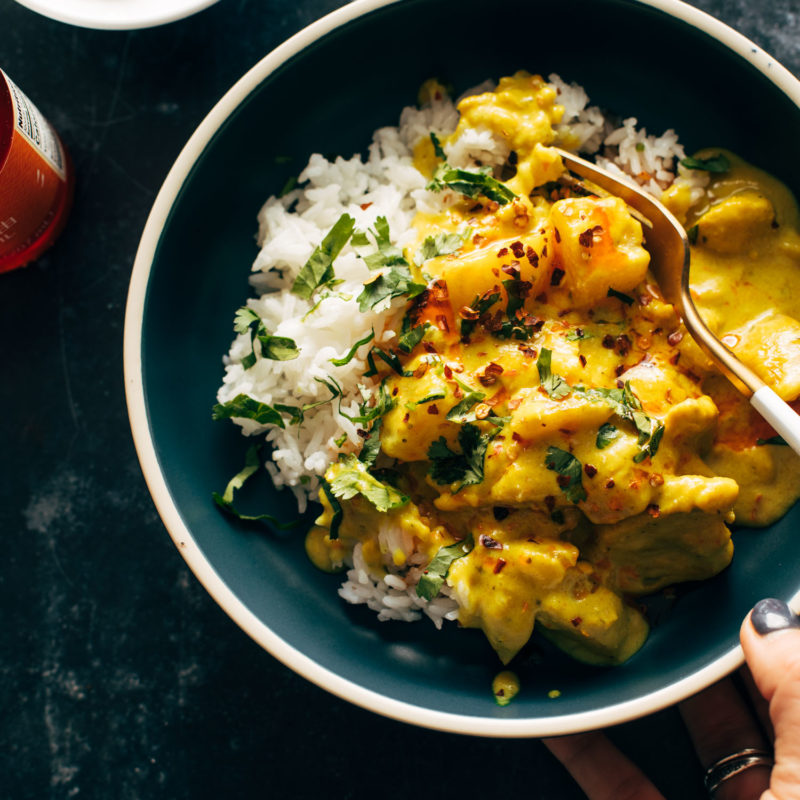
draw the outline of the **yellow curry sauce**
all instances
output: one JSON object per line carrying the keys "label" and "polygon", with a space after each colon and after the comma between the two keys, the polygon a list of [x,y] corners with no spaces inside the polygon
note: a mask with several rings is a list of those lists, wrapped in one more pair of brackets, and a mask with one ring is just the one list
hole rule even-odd
{"label": "yellow curry sauce", "polygon": [[[398,472],[397,486],[412,501],[383,513],[361,496],[342,501],[343,517],[336,540],[327,536],[334,510],[323,492],[324,512],[308,536],[307,551],[318,567],[338,569],[359,541],[368,567],[379,575],[389,566],[420,569],[406,561],[411,553],[424,554],[423,565],[443,548],[467,538],[472,549],[451,562],[446,581],[459,605],[459,624],[482,629],[503,663],[508,663],[530,638],[534,625],[566,652],[592,663],[622,663],[642,645],[649,631],[646,619],[625,600],[681,581],[707,579],[725,568],[733,555],[729,524],[766,525],[784,513],[800,494],[798,460],[788,447],[762,443],[775,434],[716,371],[688,336],[650,274],[640,226],[620,199],[571,196],[547,184],[563,173],[560,160],[549,147],[562,112],[554,89],[537,76],[521,73],[501,80],[496,90],[462,99],[456,139],[465,126],[487,128],[508,142],[512,176],[504,183],[517,196],[506,204],[454,195],[441,214],[416,217],[417,242],[406,250],[410,258],[430,233],[469,231],[460,251],[425,262],[428,290],[410,304],[413,325],[427,324],[423,339],[402,359],[404,374],[387,374],[385,386],[395,405],[382,418],[381,448]],[[798,210],[790,192],[774,179],[728,154],[731,168],[711,181],[702,200],[690,207],[686,187],[668,189],[663,198],[693,232],[692,283],[695,299],[712,328],[788,402],[800,396],[800,323],[794,317],[792,286],[800,273]],[[483,448],[480,481],[441,483],[430,470],[430,452],[466,452],[465,425]],[[415,164],[428,176],[437,164],[433,142],[425,139],[415,149]],[[398,533],[390,553],[377,532],[388,524]],[[342,466],[333,464],[326,477],[332,481]]]}

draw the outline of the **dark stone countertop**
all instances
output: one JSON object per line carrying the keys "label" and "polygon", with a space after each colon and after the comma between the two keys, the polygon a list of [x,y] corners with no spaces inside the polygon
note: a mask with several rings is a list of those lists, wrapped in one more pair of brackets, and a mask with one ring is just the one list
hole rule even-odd
{"label": "dark stone countertop", "polygon": [[[218,607],[189,572],[167,536],[147,492],[130,438],[122,382],[122,329],[127,286],[137,242],[156,192],[183,143],[211,106],[244,71],[289,35],[342,3],[335,0],[226,0],[188,20],[139,32],[90,31],[53,22],[7,0],[0,0],[0,64],[53,122],[72,153],[79,178],[71,220],[58,245],[35,265],[0,277],[0,336],[3,374],[0,383],[3,557],[0,566],[0,798],[196,798],[241,797],[349,798],[421,796],[506,796],[571,800],[583,795],[539,742],[464,738],[415,728],[378,717],[331,696],[290,672],[243,634]],[[616,728],[611,735],[657,782],[668,798],[702,798],[700,772],[674,709]],[[800,11],[796,0],[701,0],[696,3],[754,40],[800,75]],[[481,769],[461,769],[465,752]]]}

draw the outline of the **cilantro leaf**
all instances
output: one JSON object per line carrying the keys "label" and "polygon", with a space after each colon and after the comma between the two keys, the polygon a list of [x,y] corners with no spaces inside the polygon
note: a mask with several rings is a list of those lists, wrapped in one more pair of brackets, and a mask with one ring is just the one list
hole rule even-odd
{"label": "cilantro leaf", "polygon": [[347,353],[346,355],[338,359],[330,359],[330,362],[335,366],[343,366],[349,363],[354,357],[359,347],[364,345],[371,341],[374,337],[374,329],[368,335],[355,343],[353,345]]}
{"label": "cilantro leaf", "polygon": [[482,434],[477,426],[468,423],[461,426],[458,435],[458,443],[461,449],[459,454],[448,447],[445,437],[441,437],[430,445],[427,455],[430,462],[429,474],[438,485],[459,483],[452,493],[456,493],[466,486],[482,483],[484,476],[484,461],[487,448],[494,434]]}
{"label": "cilantro leaf", "polygon": [[612,442],[618,438],[620,434],[618,429],[612,423],[604,423],[599,429],[596,438],[596,447],[599,449],[604,449],[609,446]]}
{"label": "cilantro leaf", "polygon": [[439,592],[453,563],[473,550],[474,544],[472,534],[468,534],[465,539],[448,546],[441,547],[425,569],[417,584],[416,591],[417,595],[431,601]]}
{"label": "cilantro leaf", "polygon": [[463,246],[471,234],[472,229],[468,227],[462,233],[443,233],[427,236],[416,253],[415,259],[417,264],[421,264],[435,257],[457,253]]}
{"label": "cilantro leaf", "polygon": [[425,291],[426,285],[415,282],[407,265],[399,265],[390,267],[388,272],[382,273],[374,280],[366,284],[357,298],[359,309],[363,313],[372,308],[385,299],[406,295],[410,298],[415,297]]}
{"label": "cilantro leaf", "polygon": [[274,407],[276,411],[290,415],[290,425],[301,425],[304,421],[305,417],[305,413],[315,408],[326,404],[341,395],[341,390],[329,381],[316,377],[316,381],[326,386],[332,395],[328,398],[299,406],[287,405],[275,403]]}
{"label": "cilantro leaf", "polygon": [[473,407],[485,398],[485,393],[474,391],[468,391],[460,401],[447,412],[446,419],[460,423],[471,421],[475,419],[474,414],[470,414]]}
{"label": "cilantro leaf", "polygon": [[228,483],[222,495],[213,491],[212,496],[215,503],[224,511],[244,521],[265,521],[271,523],[281,529],[291,528],[298,524],[299,520],[283,523],[270,514],[248,515],[240,513],[233,505],[234,493],[241,488],[245,483],[260,468],[259,446],[253,444],[248,450],[245,457],[245,465]]}
{"label": "cilantro leaf", "polygon": [[375,422],[370,431],[369,436],[365,439],[358,457],[361,462],[368,468],[373,466],[381,449],[381,432],[383,420],[379,417]]}
{"label": "cilantro leaf", "polygon": [[388,221],[385,216],[378,216],[375,223],[375,229],[370,231],[374,237],[378,248],[377,252],[364,257],[364,261],[371,270],[389,266],[408,266],[408,263],[399,247],[391,243]]}
{"label": "cilantro leaf", "polygon": [[260,344],[262,357],[272,360],[286,361],[296,359],[301,352],[292,338],[273,336],[268,332],[264,323],[256,312],[246,306],[237,310],[234,320],[234,331],[240,334],[246,334],[249,330],[251,338],[251,352],[243,357],[241,362],[244,369],[249,369],[256,363],[255,344],[256,339]]}
{"label": "cilantro leaf", "polygon": [[558,484],[570,502],[575,503],[586,500],[587,495],[582,484],[582,463],[570,453],[554,446],[549,446],[547,452],[545,463],[546,468],[559,474]]}
{"label": "cilantro leaf", "polygon": [[553,399],[561,399],[570,393],[571,388],[567,382],[560,376],[551,372],[551,367],[552,351],[546,348],[542,348],[537,359],[537,369],[539,373],[540,383],[548,395]]}
{"label": "cilantro leaf", "polygon": [[392,487],[382,483],[369,473],[365,464],[352,454],[348,454],[339,462],[329,469],[329,479],[331,491],[336,498],[347,500],[359,495],[363,496],[380,512],[384,512],[401,507],[409,502],[409,498],[405,495]]}
{"label": "cilantro leaf", "polygon": [[343,517],[343,512],[342,507],[332,490],[330,485],[326,479],[321,477],[320,482],[321,487],[333,511],[333,515],[330,524],[328,537],[331,541],[338,539],[338,533]]}
{"label": "cilantro leaf", "polygon": [[350,239],[354,230],[355,220],[347,214],[343,214],[326,235],[297,275],[291,290],[295,294],[304,299],[309,299],[319,287],[328,284],[334,280],[333,264],[335,259]]}
{"label": "cilantro leaf", "polygon": [[700,159],[692,157],[687,157],[681,160],[681,164],[685,167],[694,170],[703,170],[714,173],[722,173],[727,172],[730,168],[730,163],[726,156],[720,153],[718,155]]}
{"label": "cilantro leaf", "polygon": [[431,323],[425,322],[417,326],[411,327],[408,317],[404,317],[401,334],[398,340],[398,348],[407,354],[410,354],[423,338],[427,329]]}
{"label": "cilantro leaf", "polygon": [[235,417],[251,419],[261,424],[274,424],[281,428],[285,428],[284,422],[279,412],[271,406],[260,402],[245,394],[240,393],[233,399],[223,404],[215,404],[212,410],[212,419],[216,421]]}
{"label": "cilantro leaf", "polygon": [[515,199],[516,195],[502,183],[489,175],[490,170],[475,172],[452,167],[445,162],[437,167],[430,182],[426,188],[433,191],[440,191],[446,187],[471,198],[482,195],[495,202],[504,205]]}
{"label": "cilantro leaf", "polygon": [[789,446],[787,442],[779,435],[775,435],[775,436],[764,439],[765,438],[758,438],[756,441],[756,445],[760,446],[767,445],[774,445]]}
{"label": "cilantro leaf", "polygon": [[437,135],[432,131],[430,133],[430,138],[433,145],[435,155],[440,159],[444,161],[446,159],[446,155],[442,147],[439,139]]}

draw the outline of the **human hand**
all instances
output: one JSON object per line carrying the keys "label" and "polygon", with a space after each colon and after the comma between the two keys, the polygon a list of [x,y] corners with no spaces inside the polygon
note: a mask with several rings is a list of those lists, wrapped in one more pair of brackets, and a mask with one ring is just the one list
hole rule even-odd
{"label": "human hand", "polygon": [[[748,669],[743,674],[745,684],[750,690],[752,704],[747,703],[729,678],[681,703],[680,710],[702,765],[706,770],[706,782],[713,800],[800,800],[800,619],[781,600],[761,600],[742,623],[740,637]],[[567,737],[544,739],[545,744],[562,763],[591,800],[664,800],[662,795],[640,770],[601,733],[591,732]],[[769,755],[774,746],[774,767]]]}

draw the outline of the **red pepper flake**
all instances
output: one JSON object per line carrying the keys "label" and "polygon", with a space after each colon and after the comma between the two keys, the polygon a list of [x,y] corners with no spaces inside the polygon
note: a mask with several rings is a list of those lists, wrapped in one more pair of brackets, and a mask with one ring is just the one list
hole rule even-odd
{"label": "red pepper flake", "polygon": [[537,354],[537,350],[527,345],[520,345],[518,349],[528,358],[536,358]]}
{"label": "red pepper flake", "polygon": [[362,210],[367,210],[372,204],[372,202],[368,202],[366,203],[360,204],[361,211]]}
{"label": "red pepper flake", "polygon": [[445,333],[449,332],[449,325],[447,319],[444,315],[436,315],[436,321],[437,327]]}
{"label": "red pepper flake", "polygon": [[419,366],[414,370],[413,375],[414,378],[419,378],[423,377],[429,368],[429,364],[426,362],[421,362]]}
{"label": "red pepper flake", "polygon": [[591,248],[593,245],[593,241],[594,239],[592,229],[588,229],[580,233],[578,237],[579,245],[585,248]]}
{"label": "red pepper flake", "polygon": [[624,388],[624,384],[623,381],[618,379],[616,382],[616,387],[620,389]]}
{"label": "red pepper flake", "polygon": [[615,345],[615,339],[610,333],[604,336],[602,342],[602,346],[607,349],[613,349]]}
{"label": "red pepper flake", "polygon": [[514,256],[517,258],[522,258],[525,253],[525,247],[521,241],[515,241],[510,246]]}
{"label": "red pepper flake", "polygon": [[485,237],[480,234],[475,234],[472,238],[472,242],[476,247],[481,245],[482,243],[485,239]]}
{"label": "red pepper flake", "polygon": [[573,435],[574,431],[568,428],[559,428],[559,431],[566,436],[570,436]]}
{"label": "red pepper flake", "polygon": [[470,208],[469,211],[471,213],[477,213],[477,212],[482,210],[483,206],[479,203],[477,203],[477,204]]}
{"label": "red pepper flake", "polygon": [[656,487],[664,484],[664,479],[662,474],[656,473],[651,473],[649,477],[649,482],[652,487]]}
{"label": "red pepper flake", "polygon": [[410,413],[406,413],[403,418],[403,422],[406,423],[407,423],[410,417]]}
{"label": "red pepper flake", "polygon": [[624,333],[616,338],[614,350],[621,356],[625,356],[631,349],[631,339]]}
{"label": "red pepper flake", "polygon": [[490,362],[485,369],[485,373],[490,374],[499,375],[503,373],[503,367],[495,362]]}
{"label": "red pepper flake", "polygon": [[667,338],[667,341],[670,346],[676,346],[682,341],[683,335],[682,331],[676,330],[669,334]]}
{"label": "red pepper flake", "polygon": [[512,433],[512,440],[516,442],[520,442],[523,441],[522,436],[516,431]]}
{"label": "red pepper flake", "polygon": [[467,320],[473,321],[478,319],[480,315],[478,311],[469,306],[464,305],[459,311],[459,315],[462,319]]}
{"label": "red pepper flake", "polygon": [[529,262],[533,268],[538,268],[539,261],[539,257],[531,245],[526,248],[526,256]]}
{"label": "red pepper flake", "polygon": [[493,375],[489,374],[485,374],[478,376],[478,380],[483,386],[487,387],[492,385],[497,382],[497,377]]}
{"label": "red pepper flake", "polygon": [[439,411],[437,406],[435,403],[431,403],[427,405],[427,413],[431,415],[438,415]]}
{"label": "red pepper flake", "polygon": [[495,566],[493,570],[493,574],[499,574],[506,565],[505,559],[499,558],[497,561]]}
{"label": "red pepper flake", "polygon": [[392,396],[396,396],[397,395],[399,391],[399,387],[394,387],[392,391]]}
{"label": "red pepper flake", "polygon": [[670,357],[669,362],[673,365],[677,365],[679,361],[681,356],[681,352],[677,352],[672,356]]}
{"label": "red pepper flake", "polygon": [[555,507],[555,497],[552,495],[546,495],[544,499],[545,504],[549,512],[553,511]]}
{"label": "red pepper flake", "polygon": [[433,300],[437,302],[443,302],[449,298],[449,291],[445,280],[438,279],[431,285],[431,289]]}
{"label": "red pepper flake", "polygon": [[563,278],[565,274],[564,270],[560,268],[555,268],[551,275],[550,286],[558,286]]}
{"label": "red pepper flake", "polygon": [[579,354],[579,360],[581,364],[582,367],[585,367],[587,362],[586,356],[582,354]]}
{"label": "red pepper flake", "polygon": [[486,206],[487,210],[491,213],[495,212],[499,209],[500,205],[497,201],[490,201]]}
{"label": "red pepper flake", "polygon": [[580,616],[576,616],[570,620],[571,624],[576,628],[580,626],[582,622],[582,618]]}
{"label": "red pepper flake", "polygon": [[615,373],[616,377],[620,377],[626,370],[626,368],[625,364],[619,364],[615,369]]}
{"label": "red pepper flake", "polygon": [[479,538],[479,543],[484,547],[491,549],[503,549],[502,544],[490,536],[485,534],[481,534]]}
{"label": "red pepper flake", "polygon": [[492,267],[492,270],[491,270],[495,277],[499,277],[499,269],[496,267]]}
{"label": "red pepper flake", "polygon": [[509,251],[507,247],[503,247],[498,251],[497,256],[498,258],[502,258],[506,256],[507,255]]}
{"label": "red pepper flake", "polygon": [[542,251],[542,257],[545,258],[547,257],[548,251],[547,244],[545,244]]}
{"label": "red pepper flake", "polygon": [[519,262],[515,260],[508,264],[501,267],[502,271],[510,276],[516,280],[520,278]]}
{"label": "red pepper flake", "polygon": [[554,227],[554,234],[556,243],[560,243],[561,241],[561,237],[559,232],[557,228]]}
{"label": "red pepper flake", "polygon": [[560,474],[556,476],[557,483],[561,489],[565,489],[571,484],[572,478],[568,475],[564,475]]}
{"label": "red pepper flake", "polygon": [[423,341],[423,347],[428,353],[436,355],[437,351],[434,344],[428,341]]}
{"label": "red pepper flake", "polygon": [[658,504],[652,503],[646,507],[646,512],[652,517],[657,519],[660,515],[660,509]]}
{"label": "red pepper flake", "polygon": [[356,432],[359,437],[365,439],[369,437],[369,432],[364,429],[359,428]]}
{"label": "red pepper flake", "polygon": [[649,304],[653,299],[651,295],[647,294],[642,294],[638,296],[638,301],[640,305],[645,306]]}
{"label": "red pepper flake", "polygon": [[605,488],[610,489],[614,488],[616,482],[612,479],[608,479],[608,480],[605,485]]}
{"label": "red pepper flake", "polygon": [[543,318],[535,317],[528,317],[526,321],[529,326],[531,327],[534,332],[540,331],[543,326],[545,321]]}
{"label": "red pepper flake", "polygon": [[445,364],[443,369],[444,375],[447,380],[451,380],[452,378],[452,371],[451,367],[447,364]]}
{"label": "red pepper flake", "polygon": [[597,473],[597,468],[590,464],[584,464],[584,471],[589,478],[593,478]]}

